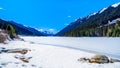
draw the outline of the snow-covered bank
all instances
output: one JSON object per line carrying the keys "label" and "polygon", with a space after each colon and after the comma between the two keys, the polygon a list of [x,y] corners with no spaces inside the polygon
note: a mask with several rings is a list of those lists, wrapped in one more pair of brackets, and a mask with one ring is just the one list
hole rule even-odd
{"label": "snow-covered bank", "polygon": [[90,52],[104,54],[114,57],[119,58],[120,60],[120,46],[119,41],[120,43],[120,39],[119,37],[115,38],[101,37],[34,37],[34,41],[33,39],[30,38],[32,37],[24,37],[24,39],[35,43],[48,45],[55,46],[63,47],[72,48],[85,51]]}
{"label": "snow-covered bank", "polygon": [[[0,44],[0,48],[3,47],[8,49],[12,49],[21,48],[30,49],[30,50],[27,54],[23,55],[16,53],[1,53],[0,56],[0,68],[118,68],[120,67],[120,63],[115,63],[101,64],[89,63],[85,63],[78,61],[79,58],[84,57],[88,58],[94,55],[94,53],[90,53],[78,50],[66,48],[61,47],[57,47],[49,45],[43,45],[46,44],[50,44],[51,41],[51,43],[60,44],[64,41],[64,45],[65,44],[69,42],[66,41],[72,42],[70,38],[65,41],[64,39],[66,38],[61,39],[63,38],[57,38],[55,42],[55,39],[54,42],[52,37],[50,40],[50,36],[48,39],[43,37],[22,37],[27,41],[23,42],[25,41],[17,41],[19,40],[9,42],[9,44]],[[25,63],[20,60],[15,58],[15,56],[21,56],[28,57],[32,57],[29,61],[29,63]],[[45,44],[35,44],[38,43],[40,43],[41,42]],[[61,43],[60,42],[59,40],[61,40]],[[33,42],[37,42],[35,43],[33,43]],[[31,42],[27,42],[30,41],[31,41]]]}

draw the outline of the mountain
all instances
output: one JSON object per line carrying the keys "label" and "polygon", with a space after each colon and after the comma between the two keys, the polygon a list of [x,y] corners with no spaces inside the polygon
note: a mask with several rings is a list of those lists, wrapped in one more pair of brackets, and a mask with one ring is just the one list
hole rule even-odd
{"label": "mountain", "polygon": [[74,22],[73,22],[69,25],[56,34],[58,37],[58,35],[62,35],[67,32],[73,29],[79,25],[84,21],[87,19],[85,18],[82,19],[80,18],[78,19]]}
{"label": "mountain", "polygon": [[32,36],[44,36],[45,34],[33,28],[25,26],[21,24],[19,24],[13,21],[7,21],[0,19],[0,28],[2,29],[6,29],[7,27],[7,25],[12,25],[15,29],[17,34],[21,35]]}
{"label": "mountain", "polygon": [[45,36],[54,36],[54,33],[48,30],[42,30],[36,29],[39,31],[43,33],[44,33]]}
{"label": "mountain", "polygon": [[[105,36],[103,35],[96,33],[100,31],[96,29],[99,29],[97,28],[104,26],[108,24],[108,21],[110,21],[110,22],[118,18],[120,18],[120,2],[115,4],[114,4],[106,8],[104,8],[101,10],[97,12],[91,14],[81,19],[76,20],[78,21],[73,22],[62,30],[55,35],[60,36]],[[103,30],[105,29],[104,27]],[[108,32],[107,30],[106,32]],[[75,27],[72,27],[73,26]],[[89,34],[90,33],[92,34]],[[87,35],[88,34],[90,35]]]}

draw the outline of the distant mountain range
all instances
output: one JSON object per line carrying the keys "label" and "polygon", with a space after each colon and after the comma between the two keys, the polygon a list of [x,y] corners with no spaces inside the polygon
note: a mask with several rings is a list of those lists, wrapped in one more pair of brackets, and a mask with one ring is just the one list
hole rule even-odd
{"label": "distant mountain range", "polygon": [[[91,14],[83,18],[80,18],[73,22],[69,25],[56,34],[56,36],[79,36],[77,37],[84,36],[93,36],[91,37],[96,36],[113,36],[117,37],[115,36],[120,36],[120,26],[118,20],[119,22],[118,18],[120,18],[120,2],[115,4],[114,4],[106,8],[104,8],[101,10],[97,12]],[[108,23],[110,22],[114,22],[112,21],[117,21],[114,23],[110,24]],[[117,23],[118,25],[117,27],[115,23]]]}
{"label": "distant mountain range", "polygon": [[7,25],[12,25],[15,29],[17,34],[21,35],[34,36],[43,36],[48,35],[44,33],[39,31],[34,28],[25,26],[21,24],[19,24],[13,21],[7,21],[0,19],[0,29],[6,29],[7,27]]}
{"label": "distant mountain range", "polygon": [[[120,2],[115,4],[114,4],[106,8],[103,8],[103,9],[99,11],[86,16],[87,17],[80,18],[70,24],[55,35],[56,36],[70,36],[81,37],[85,36],[92,37],[101,37],[105,36],[112,37],[120,37]],[[15,29],[16,33],[20,35],[35,36],[53,36],[53,33],[46,31],[41,31],[37,29],[31,27],[25,26],[21,24],[19,24],[13,21],[7,21],[0,19],[0,29],[6,29],[8,25],[12,25]]]}

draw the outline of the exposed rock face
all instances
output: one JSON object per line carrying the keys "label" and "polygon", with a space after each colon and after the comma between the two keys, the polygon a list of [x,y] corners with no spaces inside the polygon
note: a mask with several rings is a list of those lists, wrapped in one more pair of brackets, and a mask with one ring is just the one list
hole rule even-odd
{"label": "exposed rock face", "polygon": [[11,36],[10,35],[9,31],[0,29],[0,43],[7,43],[4,41],[9,40],[9,41],[12,40],[17,39],[23,41],[25,40],[21,38],[15,33]]}
{"label": "exposed rock face", "polygon": [[109,63],[109,58],[107,56],[103,55],[97,55],[93,56],[90,60],[90,63]]}
{"label": "exposed rock face", "polygon": [[0,30],[0,43],[4,43],[8,38],[9,40],[9,35],[3,30]]}
{"label": "exposed rock face", "polygon": [[0,33],[0,43],[2,43],[7,39],[4,35]]}

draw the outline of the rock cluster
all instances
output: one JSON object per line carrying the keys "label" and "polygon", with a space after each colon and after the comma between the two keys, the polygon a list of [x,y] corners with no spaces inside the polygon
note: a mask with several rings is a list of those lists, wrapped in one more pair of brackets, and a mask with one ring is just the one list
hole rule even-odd
{"label": "rock cluster", "polygon": [[[32,51],[28,49],[23,49],[23,48],[16,48],[16,49],[7,49],[3,47],[0,48],[0,55],[1,53],[16,53],[16,55],[13,57],[15,58],[22,61],[22,62],[24,62],[24,63],[29,63],[29,61],[32,57],[27,57],[24,55],[28,53],[28,51]],[[18,53],[19,53],[19,54]],[[18,55],[17,55],[18,54]]]}
{"label": "rock cluster", "polygon": [[97,55],[95,55],[91,58],[82,58],[78,59],[78,61],[85,62],[94,63],[98,63],[100,64],[103,63],[101,64],[105,63],[109,63],[120,62],[120,60],[111,58],[110,60],[107,56],[103,55],[95,54]]}

